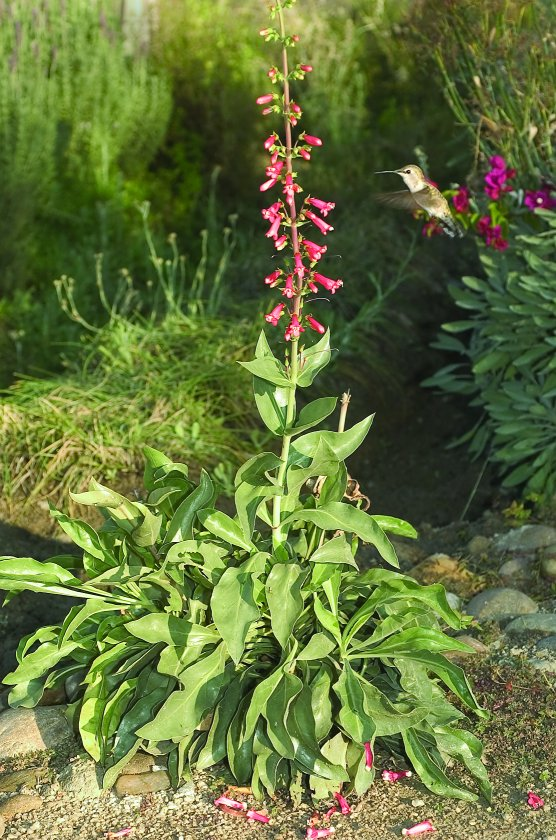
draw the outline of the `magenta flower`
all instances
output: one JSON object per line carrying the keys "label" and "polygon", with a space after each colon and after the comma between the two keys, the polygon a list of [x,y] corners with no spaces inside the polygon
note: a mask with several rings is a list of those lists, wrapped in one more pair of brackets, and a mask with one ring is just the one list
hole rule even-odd
{"label": "magenta flower", "polygon": [[364,742],[365,758],[365,768],[368,772],[372,769],[374,761],[374,757],[370,742]]}
{"label": "magenta flower", "polygon": [[293,298],[296,292],[293,282],[293,277],[291,274],[286,277],[285,286],[282,291],[282,295],[289,299]]}
{"label": "magenta flower", "polygon": [[327,246],[321,246],[311,241],[306,239],[302,239],[301,242],[306,249],[309,258],[311,262],[314,262],[320,260],[322,256],[327,250]]}
{"label": "magenta flower", "polygon": [[301,255],[298,251],[294,255],[295,268],[295,272],[301,281],[305,275],[307,269],[306,268],[303,263]]}
{"label": "magenta flower", "polygon": [[259,188],[261,192],[264,192],[273,187],[277,182],[277,178],[272,177],[268,180],[262,184]]}
{"label": "magenta flower", "polygon": [[331,817],[336,813],[338,813],[338,809],[336,806],[332,806],[323,816],[324,821],[325,820],[330,820]]}
{"label": "magenta flower", "polygon": [[313,67],[310,65],[305,64],[301,64],[300,67],[301,70],[307,73],[307,72],[311,72],[313,71]]}
{"label": "magenta flower", "polygon": [[291,319],[289,324],[285,332],[285,340],[287,341],[299,338],[304,329],[300,324],[298,316],[295,313],[291,315]]}
{"label": "magenta flower", "polygon": [[282,316],[285,305],[284,303],[280,303],[269,313],[265,315],[265,320],[274,326],[277,326],[279,318]]}
{"label": "magenta flower", "polygon": [[528,791],[528,795],[527,804],[535,810],[544,807],[544,800],[539,796],[532,791]]}
{"label": "magenta flower", "polygon": [[300,106],[296,103],[292,101],[291,103],[290,101],[290,108],[293,113],[299,116],[302,114],[302,110]]}
{"label": "magenta flower", "polygon": [[305,149],[300,149],[299,152],[300,156],[304,158],[307,162],[311,160],[311,154],[309,150]]}
{"label": "magenta flower", "polygon": [[319,199],[313,198],[309,198],[307,202],[315,207],[321,212],[323,216],[327,216],[329,212],[335,208],[335,203],[331,202],[326,202]]}
{"label": "magenta flower", "polygon": [[305,213],[306,217],[310,219],[321,232],[325,235],[334,228],[319,217],[315,215],[312,211],[307,210]]}
{"label": "magenta flower", "polygon": [[497,236],[491,243],[493,248],[498,251],[503,251],[507,249],[509,245],[509,241],[504,239],[500,236]]}
{"label": "magenta flower", "polygon": [[442,229],[435,219],[429,219],[423,226],[422,231],[422,235],[429,237],[442,234]]}
{"label": "magenta flower", "polygon": [[117,840],[118,838],[122,838],[130,835],[135,831],[135,827],[127,827],[113,832],[111,831],[107,832],[107,840]]}
{"label": "magenta flower", "polygon": [[246,815],[247,819],[264,823],[270,823],[270,818],[266,815],[254,810],[247,810]]}
{"label": "magenta flower", "polygon": [[386,770],[382,770],[382,780],[389,782],[396,782],[401,779],[408,778],[412,776],[412,772],[408,770],[396,771]]}
{"label": "magenta flower", "polygon": [[334,796],[338,802],[339,806],[340,806],[341,812],[344,815],[351,813],[351,808],[349,804],[345,798],[338,792],[334,792]]}
{"label": "magenta flower", "polygon": [[275,241],[275,246],[276,250],[283,250],[287,243],[287,237],[284,233],[282,236],[278,237]]}
{"label": "magenta flower", "polygon": [[402,836],[413,836],[425,833],[431,832],[435,832],[436,830],[432,824],[428,819],[422,822],[414,825],[409,828],[402,829]]}
{"label": "magenta flower", "polygon": [[275,133],[273,133],[265,140],[264,145],[265,150],[269,150],[276,142],[278,138],[277,137]]}
{"label": "magenta flower", "polygon": [[213,802],[215,806],[224,805],[230,808],[237,810],[247,810],[247,805],[245,804],[229,798],[225,796],[222,796]]}
{"label": "magenta flower", "polygon": [[285,180],[285,184],[283,192],[286,196],[286,200],[290,205],[294,203],[294,199],[295,193],[300,191],[302,189],[294,181],[291,173],[287,173]]}
{"label": "magenta flower", "polygon": [[261,105],[265,105],[273,101],[275,97],[275,94],[271,93],[259,96],[256,100],[256,104]]}
{"label": "magenta flower", "polygon": [[277,73],[277,69],[276,67],[272,67],[267,71],[267,75],[271,80],[274,79]]}
{"label": "magenta flower", "polygon": [[503,192],[511,191],[512,187],[505,183],[515,176],[515,169],[511,169],[507,168],[505,160],[503,157],[496,155],[489,159],[492,168],[485,176],[485,191],[490,198],[494,200],[498,200]]}
{"label": "magenta flower", "polygon": [[317,272],[313,273],[313,280],[321,285],[328,291],[333,294],[343,285],[343,280],[333,280]]}
{"label": "magenta flower", "polygon": [[553,191],[549,185],[537,191],[526,191],[525,195],[524,204],[527,208],[533,211],[536,209],[544,209],[551,210],[556,208],[556,200],[550,195]]}
{"label": "magenta flower", "polygon": [[468,188],[464,186],[460,186],[457,193],[453,196],[452,201],[455,208],[458,213],[467,213],[470,208],[469,196],[470,194]]}
{"label": "magenta flower", "polygon": [[272,288],[277,285],[278,280],[282,273],[282,269],[278,269],[273,272],[264,278],[264,282]]}
{"label": "magenta flower", "polygon": [[329,836],[335,832],[334,827],[319,829],[311,827],[308,827],[306,831],[306,836],[307,840],[320,840],[321,838],[325,838]]}
{"label": "magenta flower", "polygon": [[489,216],[481,216],[477,222],[476,227],[478,233],[483,236],[486,236],[488,231],[490,231],[491,227],[491,220]]}
{"label": "magenta flower", "polygon": [[322,146],[323,144],[322,140],[315,136],[305,134],[302,138],[302,142],[308,143],[309,145],[316,146]]}
{"label": "magenta flower", "polygon": [[308,315],[306,320],[310,327],[314,330],[320,334],[324,334],[326,332],[326,328],[312,317],[313,316]]}

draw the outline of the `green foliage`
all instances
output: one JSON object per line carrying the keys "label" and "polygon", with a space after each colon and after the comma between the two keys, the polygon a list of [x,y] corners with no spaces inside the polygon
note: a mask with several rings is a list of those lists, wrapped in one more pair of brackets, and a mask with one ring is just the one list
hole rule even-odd
{"label": "green foliage", "polygon": [[[372,416],[339,433],[315,431],[333,403],[320,399],[305,406],[284,431],[291,443],[287,463],[269,450],[252,457],[235,474],[235,516],[217,509],[215,485],[206,472],[194,483],[186,467],[147,446],[143,495],[133,502],[93,480],[87,493],[71,494],[74,502],[99,509],[105,521],[99,530],[53,509],[58,524],[84,552],[81,558],[58,556],[43,564],[28,558],[0,559],[0,586],[13,595],[22,589],[81,597],[84,605],[73,607],[62,625],[43,628],[20,642],[17,669],[6,677],[12,706],[34,706],[45,688],[62,685],[69,674],[80,674],[81,684],[71,709],[87,751],[105,766],[104,786],[109,786],[139,747],[155,755],[166,754],[174,783],[190,768],[207,768],[225,759],[239,784],[250,783],[258,799],[284,786],[296,791],[301,774],[316,799],[327,798],[342,785],[361,796],[374,780],[374,769],[366,768],[364,743],[405,752],[426,785],[435,792],[472,801],[477,795],[446,774],[448,763],[460,760],[488,799],[491,788],[481,761],[481,745],[470,733],[454,726],[463,715],[444,695],[447,687],[465,707],[484,717],[461,669],[443,655],[447,652],[470,650],[444,630],[461,628],[463,618],[450,607],[442,585],[423,586],[396,571],[397,561],[388,533],[414,538],[416,531],[403,520],[368,513],[344,501],[347,474],[343,460],[362,442],[371,424]],[[257,401],[262,419],[275,437],[284,426],[283,393],[308,384],[329,359],[328,333],[313,346],[302,348],[298,380],[272,353],[262,334],[253,360],[244,364],[267,399]],[[359,540],[373,545],[384,563],[361,572],[356,557]],[[278,530],[271,527],[269,503],[279,495],[282,503]],[[322,477],[318,496],[310,490],[309,479]]]}
{"label": "green foliage", "polygon": [[536,230],[523,223],[515,226],[514,246],[503,254],[480,251],[485,278],[464,277],[461,285],[452,285],[451,292],[457,305],[467,313],[465,319],[444,325],[444,334],[439,337],[437,344],[441,349],[458,353],[466,361],[447,366],[424,383],[471,397],[471,405],[481,407],[483,415],[476,427],[459,442],[470,441],[470,451],[477,456],[486,451],[504,476],[503,485],[510,487],[523,484],[528,491],[552,495],[556,489],[556,366],[554,353],[556,326],[554,309],[555,275],[556,215],[550,211],[536,210]]}
{"label": "green foliage", "polygon": [[54,267],[64,248],[72,249],[72,240],[98,228],[99,220],[89,208],[94,202],[113,203],[111,212],[120,214],[133,195],[133,181],[143,173],[164,136],[171,105],[168,81],[152,72],[138,33],[134,33],[112,4],[99,0],[53,0],[47,4],[30,4],[22,0],[11,0],[0,13],[0,196],[4,210],[0,231],[3,292],[17,285],[29,286],[29,272],[35,285]]}
{"label": "green foliage", "polygon": [[556,85],[556,67],[553,59],[555,11],[554,4],[548,0],[525,2],[521,0],[471,0],[450,4],[450,11],[447,15],[444,0],[425,0],[421,8],[421,20],[427,24],[419,27],[428,51],[432,51],[443,78],[446,97],[459,123],[466,126],[474,138],[477,156],[479,150],[487,157],[499,153],[517,170],[518,176],[527,175],[550,180],[553,143],[554,89]]}

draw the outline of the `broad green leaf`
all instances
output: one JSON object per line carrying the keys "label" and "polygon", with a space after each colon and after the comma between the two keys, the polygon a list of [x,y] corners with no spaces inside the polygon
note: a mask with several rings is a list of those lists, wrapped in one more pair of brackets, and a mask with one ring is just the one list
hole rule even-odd
{"label": "broad green leaf", "polygon": [[95,598],[91,598],[83,606],[79,608],[73,616],[71,612],[63,623],[58,643],[59,647],[62,647],[64,643],[68,641],[76,630],[86,621],[93,616],[106,612],[117,612],[118,608],[114,603],[108,603],[101,599]]}
{"label": "broad green leaf", "polygon": [[163,519],[162,514],[154,514],[144,504],[137,503],[137,506],[144,516],[143,521],[132,531],[132,538],[136,545],[143,547],[147,547],[155,545],[159,537]]}
{"label": "broad green leaf", "polygon": [[[295,695],[288,709],[286,724],[286,728],[294,747],[294,755],[296,763],[306,771],[308,769],[311,773],[333,781],[337,784],[349,780],[344,768],[327,759],[321,751],[316,738],[316,726],[311,703],[311,689],[305,685],[300,692]],[[285,679],[293,676],[285,674]]]}
{"label": "broad green leaf", "polygon": [[342,670],[339,679],[333,686],[334,690],[340,701],[340,708],[338,714],[338,720],[341,727],[354,742],[361,744],[372,741],[375,735],[376,727],[374,722],[367,712],[365,705],[365,696],[360,682],[348,662],[344,661]]}
{"label": "broad green leaf", "polygon": [[313,679],[310,685],[311,693],[311,703],[315,724],[315,736],[318,742],[321,742],[329,733],[332,727],[332,706],[330,695],[332,680],[330,669],[323,665],[319,670]]}
{"label": "broad green leaf", "polygon": [[365,438],[375,416],[371,415],[344,432],[322,431],[311,432],[296,439],[292,446],[297,452],[307,456],[312,457],[320,441],[324,440],[332,449],[339,460],[344,460],[356,451]]}
{"label": "broad green leaf", "polygon": [[491,803],[492,795],[492,787],[485,767],[481,760],[483,749],[481,742],[470,731],[449,727],[434,727],[434,735],[440,752],[459,757],[476,780],[482,793],[487,801]]}
{"label": "broad green leaf", "polygon": [[480,707],[473,693],[463,670],[441,654],[420,650],[414,652],[410,658],[425,665],[429,670],[433,671],[464,704],[482,718],[488,718],[489,713]]}
{"label": "broad green leaf", "polygon": [[374,545],[383,559],[395,567],[399,566],[395,550],[384,532],[368,513],[344,503],[338,502],[331,502],[315,510],[307,509],[296,511],[286,518],[285,524],[297,521],[311,522],[324,530],[343,531],[355,534],[365,542]]}
{"label": "broad green leaf", "polygon": [[272,568],[265,585],[267,602],[270,610],[272,630],[281,647],[285,648],[293,631],[294,626],[303,609],[304,603],[301,590],[308,573],[307,569],[302,569],[297,563],[283,564],[277,563]]}
{"label": "broad green leaf", "polygon": [[23,660],[14,671],[9,673],[3,678],[3,682],[7,685],[16,685],[21,682],[27,682],[41,677],[48,672],[62,660],[71,655],[71,653],[79,647],[79,643],[75,642],[70,642],[63,644],[60,648],[57,644],[50,642],[44,642],[35,650],[25,656]]}
{"label": "broad green leaf", "polygon": [[226,514],[211,508],[209,508],[198,511],[197,516],[203,527],[222,540],[232,545],[237,546],[249,552],[256,550],[256,548],[250,540],[246,539],[239,524]]}
{"label": "broad green leaf", "polygon": [[410,524],[403,520],[395,517],[372,514],[372,518],[379,526],[383,531],[391,533],[395,535],[414,539],[418,537],[418,532]]}
{"label": "broad green leaf", "polygon": [[253,387],[255,400],[259,414],[264,423],[271,432],[277,436],[281,436],[284,432],[286,421],[286,410],[290,388],[281,387],[258,377],[254,375],[253,380]]}
{"label": "broad green leaf", "polygon": [[250,781],[252,775],[253,761],[253,734],[247,734],[245,730],[246,711],[249,705],[249,698],[245,697],[240,703],[236,710],[226,736],[226,754],[230,768],[239,784],[245,784]]}
{"label": "broad green leaf", "polygon": [[255,688],[249,701],[244,724],[246,737],[250,738],[253,736],[259,717],[264,714],[268,700],[279,683],[282,676],[282,670],[278,668],[260,682]]}
{"label": "broad green leaf", "polygon": [[373,721],[376,727],[375,737],[382,737],[396,735],[405,729],[415,726],[425,719],[430,712],[431,706],[427,704],[412,705],[408,703],[392,703],[386,695],[370,682],[362,678],[358,678],[361,686],[364,698],[364,710]]}
{"label": "broad green leaf", "polygon": [[180,738],[192,733],[216,704],[225,685],[231,678],[233,672],[225,667],[228,656],[225,644],[221,643],[210,655],[204,657],[184,671],[180,677],[185,687],[174,691],[165,702],[152,721],[135,731],[137,736],[155,741]]}
{"label": "broad green leaf", "polygon": [[161,467],[171,465],[172,461],[163,453],[149,446],[145,446],[143,449],[143,454],[145,459],[144,480],[145,487],[149,490],[153,490],[155,485],[154,484],[156,471]]}
{"label": "broad green leaf", "polygon": [[245,690],[244,682],[238,677],[232,680],[218,704],[214,713],[207,739],[196,761],[197,768],[201,770],[212,766],[226,757],[226,740],[227,732]]}
{"label": "broad green leaf", "polygon": [[444,796],[449,796],[468,801],[477,801],[477,795],[459,786],[448,777],[430,754],[425,744],[419,734],[418,730],[410,728],[401,733],[407,755],[420,779],[433,793]]}
{"label": "broad green leaf", "polygon": [[8,697],[8,703],[11,708],[33,708],[39,703],[45,690],[44,679],[34,679],[20,682],[18,682],[10,691]]}
{"label": "broad green leaf", "polygon": [[283,364],[273,357],[264,357],[245,362],[240,361],[239,364],[255,376],[274,384],[285,388],[289,388],[293,386],[287,375]]}
{"label": "broad green leaf", "polygon": [[255,602],[253,592],[253,577],[240,568],[229,567],[223,574],[213,591],[210,602],[213,620],[235,663],[239,663],[244,649],[245,641],[250,626],[259,616],[259,610]]}
{"label": "broad green leaf", "polygon": [[71,538],[74,543],[82,548],[89,554],[105,563],[107,567],[116,565],[116,562],[104,548],[97,533],[90,525],[78,519],[73,519],[55,508],[51,506],[50,511],[51,516],[55,519],[65,533]]}
{"label": "broad green leaf", "polygon": [[292,436],[299,434],[320,423],[336,410],[337,398],[333,397],[326,397],[324,398],[319,398],[304,406],[301,410],[293,426],[286,432]]}
{"label": "broad green leaf", "polygon": [[70,594],[75,597],[74,593],[67,587],[81,587],[83,583],[68,570],[54,563],[37,561],[31,558],[19,557],[5,557],[0,560],[0,589],[11,591],[27,589],[33,591],[39,591],[48,587],[58,587],[62,590],[61,594]]}
{"label": "broad green leaf", "polygon": [[254,529],[257,513],[261,502],[273,496],[282,494],[281,488],[269,483],[264,485],[255,486],[247,482],[243,482],[236,487],[234,498],[238,519],[243,534],[250,540]]}
{"label": "broad green leaf", "polygon": [[152,644],[163,643],[173,646],[197,646],[201,644],[218,643],[222,638],[215,628],[195,624],[181,617],[175,616],[160,612],[145,615],[138,619],[126,622],[125,629],[135,637]]}
{"label": "broad green leaf", "polygon": [[296,657],[299,661],[309,661],[322,660],[336,648],[336,643],[327,636],[317,632],[311,636],[309,641]]}
{"label": "broad green leaf", "polygon": [[311,385],[319,371],[323,369],[329,362],[331,357],[330,344],[330,332],[328,329],[325,334],[315,344],[310,347],[306,347],[301,351],[300,370],[297,380],[297,384],[301,387],[307,387]]}
{"label": "broad green leaf", "polygon": [[315,551],[309,558],[310,563],[323,563],[343,565],[349,565],[358,568],[357,564],[354,558],[351,548],[344,535],[340,535],[324,542],[322,546]]}
{"label": "broad green leaf", "polygon": [[201,470],[199,485],[185,498],[176,511],[169,524],[166,538],[166,542],[178,542],[192,538],[192,528],[198,511],[208,507],[213,503],[215,496],[214,486],[209,476],[205,471]]}
{"label": "broad green leaf", "polygon": [[456,650],[465,653],[470,653],[474,650],[468,645],[453,638],[436,629],[419,627],[413,627],[399,632],[378,643],[375,647],[368,647],[353,654],[353,658],[404,656],[412,657],[414,653],[424,650],[431,652],[438,652]]}
{"label": "broad green leaf", "polygon": [[234,482],[236,487],[242,482],[246,482],[256,486],[262,484],[268,472],[279,468],[282,463],[281,459],[275,454],[271,452],[262,452],[245,462],[237,471]]}
{"label": "broad green leaf", "polygon": [[331,633],[339,646],[342,647],[342,639],[341,632],[338,620],[336,616],[322,605],[322,603],[319,598],[315,595],[313,604],[315,615],[318,621],[324,629]]}

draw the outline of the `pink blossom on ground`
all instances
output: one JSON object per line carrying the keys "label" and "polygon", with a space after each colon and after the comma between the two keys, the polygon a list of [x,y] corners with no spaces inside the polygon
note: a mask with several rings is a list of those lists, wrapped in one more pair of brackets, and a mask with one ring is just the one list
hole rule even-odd
{"label": "pink blossom on ground", "polygon": [[331,817],[336,813],[338,813],[338,809],[336,806],[332,806],[323,816],[324,821],[325,820],[330,820]]}
{"label": "pink blossom on ground", "polygon": [[315,136],[305,134],[302,139],[302,142],[308,143],[309,145],[316,146],[323,146],[323,141],[319,138]]}
{"label": "pink blossom on ground", "polygon": [[340,806],[341,812],[344,815],[351,813],[351,808],[349,804],[345,798],[344,798],[340,792],[334,792],[334,796],[338,802],[339,806]]}
{"label": "pink blossom on ground", "polygon": [[383,770],[381,775],[383,780],[389,782],[396,782],[401,779],[408,778],[412,776],[412,772],[408,770],[396,771],[387,770]]}
{"label": "pink blossom on ground", "polygon": [[315,319],[309,315],[306,319],[310,327],[314,330],[320,334],[324,334],[326,332],[326,328]]}
{"label": "pink blossom on ground", "polygon": [[222,796],[213,802],[215,806],[224,805],[231,808],[238,810],[247,810],[247,805],[245,804],[229,798],[225,796]]}
{"label": "pink blossom on ground", "polygon": [[305,213],[306,217],[310,219],[325,236],[329,231],[334,230],[334,228],[322,219],[314,214],[312,211],[307,210]]}
{"label": "pink blossom on ground", "polygon": [[304,247],[306,248],[310,261],[313,262],[320,260],[322,256],[327,250],[327,246],[321,246],[311,241],[306,239],[302,239],[301,241]]}
{"label": "pink blossom on ground", "polygon": [[274,326],[277,326],[279,318],[282,316],[285,305],[284,303],[280,303],[269,313],[265,315],[265,320]]}
{"label": "pink blossom on ground", "polygon": [[544,807],[544,800],[539,796],[532,791],[528,791],[528,795],[527,804],[535,810]]}
{"label": "pink blossom on ground", "polygon": [[544,209],[551,210],[556,208],[556,199],[550,194],[554,191],[548,186],[536,191],[526,191],[525,195],[524,204],[527,208],[533,211],[536,209]]}
{"label": "pink blossom on ground", "polygon": [[111,831],[107,832],[106,836],[107,840],[118,840],[116,839],[128,836],[135,831],[135,827],[127,827],[113,832]]}
{"label": "pink blossom on ground", "polygon": [[365,758],[365,769],[369,771],[372,769],[374,761],[374,757],[370,742],[364,742]]}
{"label": "pink blossom on ground", "polygon": [[311,155],[309,150],[304,149],[300,149],[299,152],[300,156],[307,161],[311,161]]}
{"label": "pink blossom on ground", "polygon": [[329,212],[335,208],[335,203],[331,202],[326,202],[316,198],[309,198],[307,202],[315,207],[321,212],[323,216],[327,216]]}
{"label": "pink blossom on ground", "polygon": [[287,276],[284,289],[282,291],[282,295],[290,299],[294,297],[296,291],[294,287],[293,281],[293,277],[291,274]]}
{"label": "pink blossom on ground", "polygon": [[339,280],[333,280],[317,272],[313,273],[313,280],[321,285],[328,291],[333,294],[343,285],[343,281],[338,279]]}
{"label": "pink blossom on ground", "polygon": [[254,810],[247,810],[246,815],[247,819],[256,821],[264,823],[270,823],[270,818],[266,815]]}
{"label": "pink blossom on ground", "polygon": [[422,822],[414,825],[409,828],[402,829],[402,836],[413,836],[425,833],[431,832],[435,832],[436,830],[432,824],[428,819]]}
{"label": "pink blossom on ground", "polygon": [[276,239],[274,244],[275,244],[276,251],[277,250],[283,250],[287,243],[287,236],[284,234]]}
{"label": "pink blossom on ground", "polygon": [[277,269],[268,275],[264,278],[264,282],[272,288],[277,284],[279,278],[282,274],[282,269]]}
{"label": "pink blossom on ground", "polygon": [[294,313],[291,317],[290,322],[285,332],[285,337],[286,341],[292,340],[300,337],[301,333],[305,331],[301,325],[299,321],[298,316]]}
{"label": "pink blossom on ground", "polygon": [[452,200],[454,207],[458,213],[467,213],[470,208],[469,193],[469,189],[464,186],[460,186],[457,193],[453,196]]}
{"label": "pink blossom on ground", "polygon": [[271,93],[259,96],[256,100],[256,104],[261,105],[265,105],[273,101],[275,97],[275,94]]}
{"label": "pink blossom on ground", "polygon": [[307,840],[320,840],[321,838],[325,838],[329,836],[335,832],[334,827],[319,829],[311,827],[308,827],[306,831],[306,836]]}

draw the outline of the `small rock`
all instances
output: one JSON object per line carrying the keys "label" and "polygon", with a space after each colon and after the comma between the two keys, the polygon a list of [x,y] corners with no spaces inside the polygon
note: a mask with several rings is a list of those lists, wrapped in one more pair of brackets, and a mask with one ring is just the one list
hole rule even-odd
{"label": "small rock", "polygon": [[549,636],[544,639],[538,641],[535,646],[535,649],[539,651],[556,651],[556,635],[552,636]]}
{"label": "small rock", "polygon": [[474,649],[477,654],[484,655],[489,652],[489,648],[482,642],[478,639],[467,634],[463,634],[458,636],[457,637],[457,641],[462,642],[468,645]]}
{"label": "small rock", "polygon": [[0,837],[2,837],[3,836],[5,832],[6,824],[4,817],[0,816]]}
{"label": "small rock", "polygon": [[535,658],[530,658],[532,659],[528,660],[530,665],[537,670],[550,673],[556,673],[556,660],[551,660]]}
{"label": "small rock", "polygon": [[134,755],[126,766],[123,771],[125,775],[132,775],[148,773],[155,763],[155,757],[142,752],[139,752]]}
{"label": "small rock", "polygon": [[499,572],[500,577],[507,583],[510,583],[514,581],[518,582],[526,580],[531,576],[531,557],[516,557],[507,561],[500,567]]}
{"label": "small rock", "polygon": [[125,774],[120,776],[116,781],[115,788],[117,795],[121,797],[126,795],[141,796],[158,791],[170,789],[171,785],[170,779],[168,773],[164,771],[146,773],[129,775]]}
{"label": "small rock", "polygon": [[422,807],[425,805],[425,801],[421,799],[413,799],[410,804],[414,807]]}
{"label": "small rock", "polygon": [[47,774],[40,768],[30,768],[16,771],[3,775],[0,779],[0,792],[8,793],[17,791],[19,787],[24,785],[30,788],[34,787],[39,781],[43,781]]}
{"label": "small rock", "polygon": [[190,780],[188,780],[178,788],[174,794],[174,799],[179,798],[190,800],[194,800],[196,795],[195,784]]}
{"label": "small rock", "polygon": [[465,611],[479,620],[491,620],[498,621],[538,611],[538,606],[534,600],[518,590],[510,588],[492,588],[475,595],[468,604]]}
{"label": "small rock", "polygon": [[59,775],[60,785],[65,792],[74,796],[77,800],[82,801],[91,798],[98,798],[102,792],[102,782],[101,784],[102,772],[97,767],[94,761],[90,759],[79,759],[72,762],[63,769]]}
{"label": "small rock", "polygon": [[446,596],[449,606],[456,611],[460,611],[462,607],[463,603],[463,599],[455,593],[447,591]]}
{"label": "small rock", "polygon": [[519,634],[528,632],[541,633],[548,635],[556,634],[556,615],[552,613],[539,613],[530,615],[524,615],[514,619],[504,629],[505,634]]}
{"label": "small rock", "polygon": [[540,568],[543,577],[551,581],[556,580],[556,545],[552,545],[543,550]]}
{"label": "small rock", "polygon": [[518,551],[533,552],[539,549],[556,543],[556,529],[552,527],[544,525],[524,525],[519,528],[513,529],[505,534],[497,538],[495,545],[497,550],[514,552]]}
{"label": "small rock", "polygon": [[37,707],[33,709],[19,708],[6,710],[0,714],[0,760],[39,751],[54,748],[73,736],[72,730],[64,714],[65,706]]}
{"label": "small rock", "polygon": [[41,808],[43,801],[41,797],[33,794],[16,794],[0,804],[0,816],[9,821],[13,816],[30,812]]}
{"label": "small rock", "polygon": [[480,556],[487,553],[491,546],[492,540],[482,535],[475,535],[468,544],[467,550],[471,555]]}

